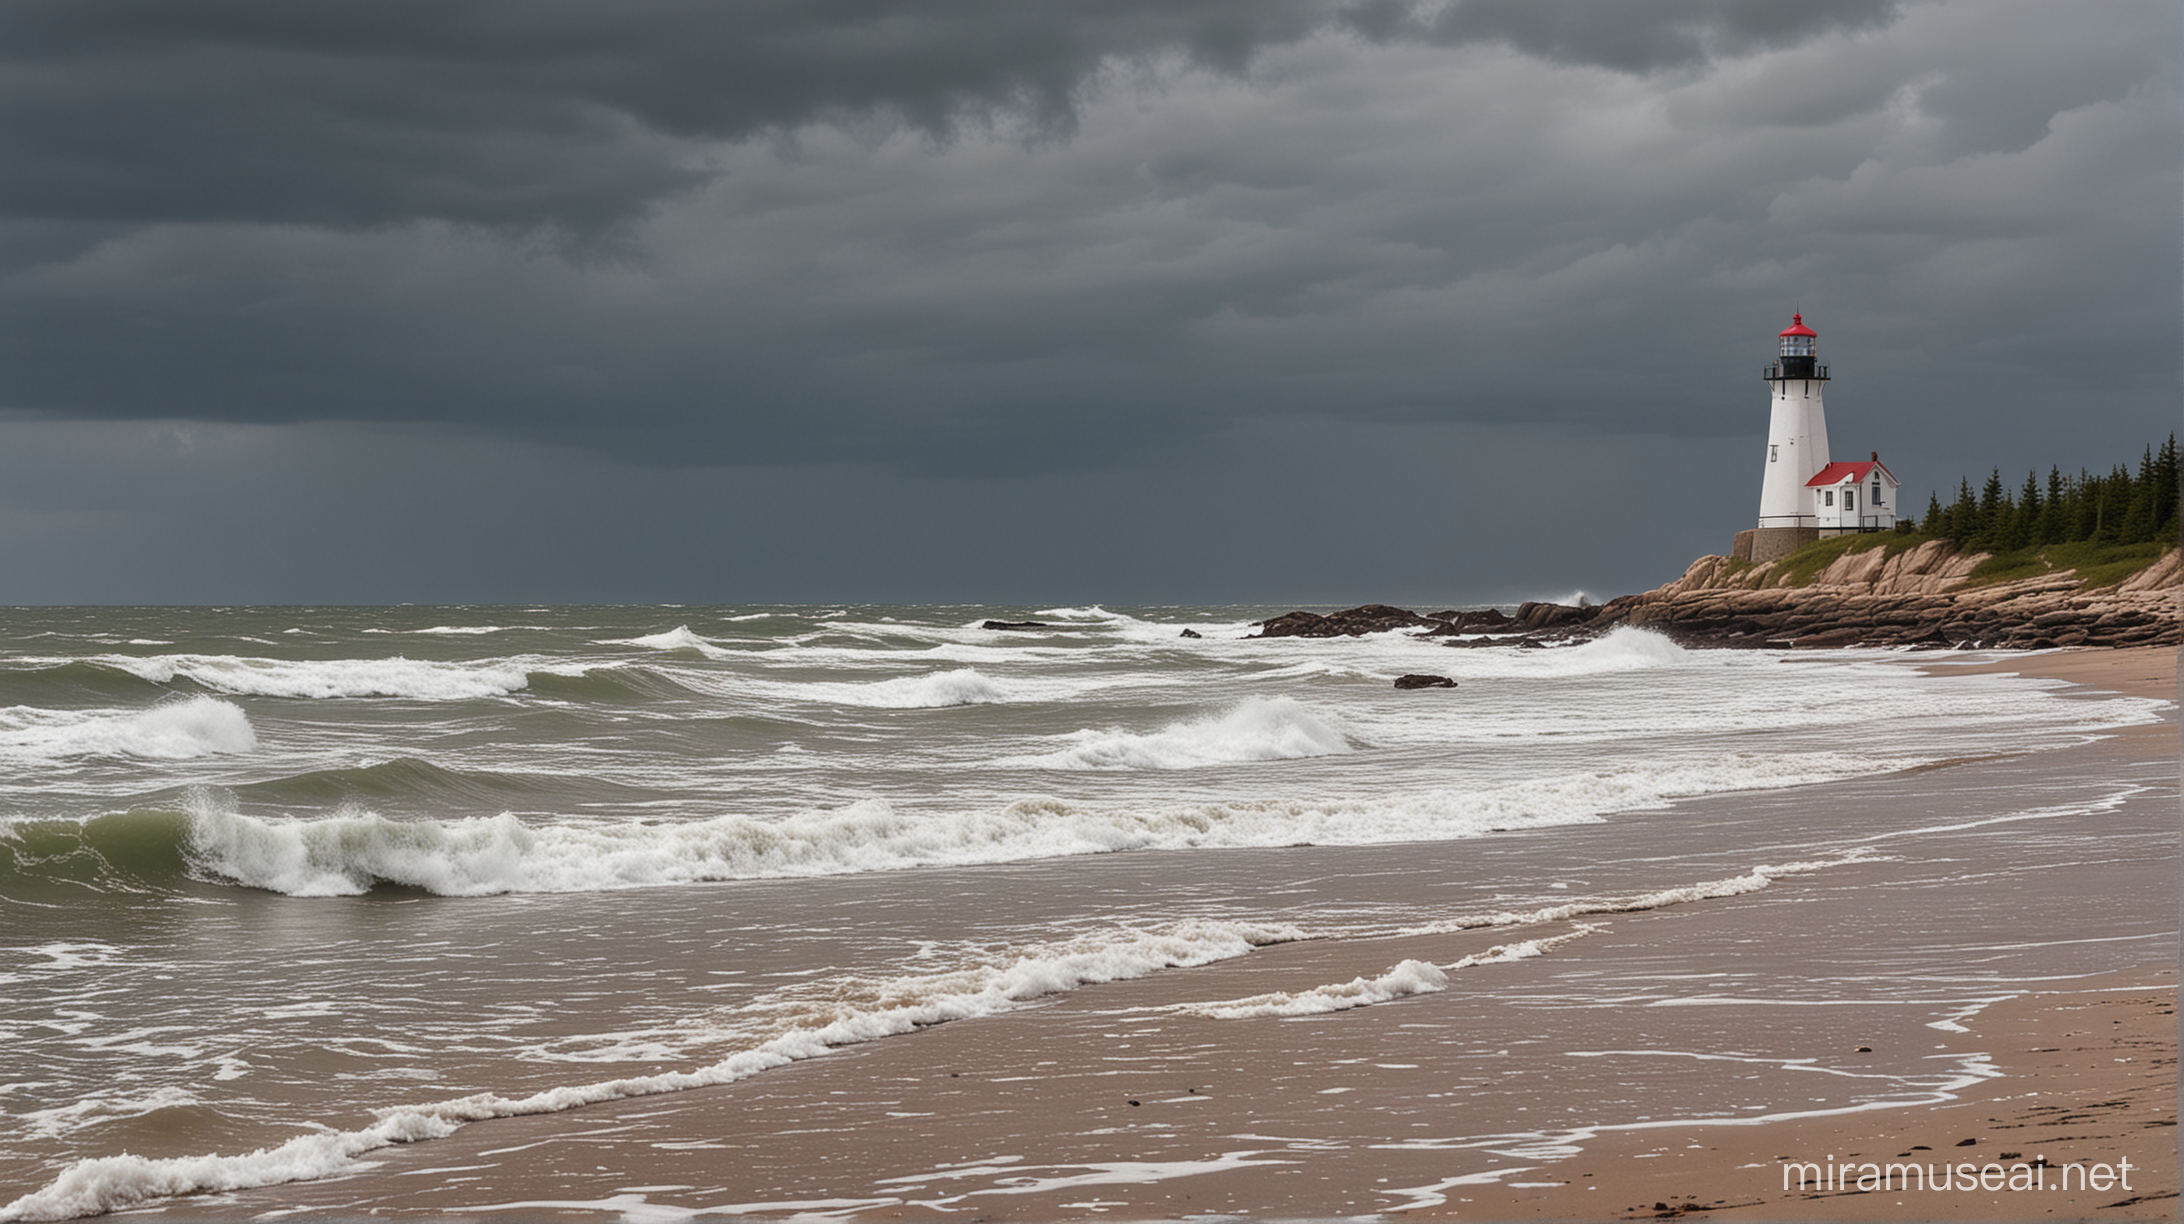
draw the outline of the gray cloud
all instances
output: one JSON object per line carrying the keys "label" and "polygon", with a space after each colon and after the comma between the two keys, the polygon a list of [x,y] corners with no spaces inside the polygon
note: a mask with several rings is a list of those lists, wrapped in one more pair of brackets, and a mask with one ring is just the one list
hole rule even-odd
{"label": "gray cloud", "polygon": [[[0,8],[0,413],[21,421],[194,421],[276,428],[342,421],[431,450],[455,438],[561,457],[533,471],[652,472],[867,505],[854,486],[960,506],[1019,481],[1070,481],[1084,507],[1158,487],[1167,514],[1192,516],[1187,474],[1231,471],[1237,441],[1268,420],[1294,423],[1260,451],[1267,472],[1339,452],[1369,465],[1388,437],[1492,438],[1526,462],[1574,437],[1615,436],[1697,453],[1761,430],[1757,369],[1790,308],[1806,309],[1839,373],[1831,405],[1845,449],[1885,448],[1915,480],[2056,461],[2099,465],[2168,427],[2178,389],[2178,127],[2172,14],[2153,2],[2068,11],[2038,4],[1302,3],[909,6],[885,3],[173,5],[89,2]],[[1598,448],[1566,496],[1601,508],[1615,468]],[[404,466],[393,445],[369,448],[377,471]],[[851,527],[809,517],[807,545]],[[424,464],[411,485],[455,478]]]}

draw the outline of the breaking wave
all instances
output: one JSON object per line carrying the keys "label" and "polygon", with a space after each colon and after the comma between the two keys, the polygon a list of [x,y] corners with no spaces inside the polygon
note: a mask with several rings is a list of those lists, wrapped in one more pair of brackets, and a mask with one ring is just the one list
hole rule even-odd
{"label": "breaking wave", "polygon": [[997,681],[970,667],[916,677],[905,677],[869,682],[819,682],[795,686],[794,693],[800,699],[884,709],[911,709],[1004,703],[1031,695],[1027,688]]}
{"label": "breaking wave", "polygon": [[1167,770],[1336,755],[1353,751],[1350,741],[1338,730],[1291,698],[1250,698],[1219,716],[1175,723],[1153,733],[1084,730],[1066,737],[1070,746],[1050,753],[1006,758],[993,763],[1001,766],[1073,770]]}
{"label": "breaking wave", "polygon": [[686,624],[664,632],[627,639],[614,639],[602,644],[625,645],[660,651],[674,651],[693,652],[709,659],[726,659],[734,653],[716,645],[692,631]]}
{"label": "breaking wave", "polygon": [[1275,992],[1222,1002],[1173,1005],[1172,1010],[1184,1014],[1224,1020],[1265,1017],[1285,1017],[1324,1014],[1383,1002],[1412,995],[1441,991],[1447,984],[1447,975],[1439,966],[1407,958],[1377,978],[1357,978],[1345,983],[1295,993]]}
{"label": "breaking wave", "polygon": [[105,656],[94,661],[160,685],[182,679],[215,692],[239,695],[302,698],[347,698],[388,697],[447,701],[499,696],[523,690],[529,680],[521,662],[509,660],[475,663],[437,662],[400,658],[295,661],[233,656],[169,655],[144,658]]}
{"label": "breaking wave", "polygon": [[97,756],[168,760],[183,760],[217,754],[244,754],[257,749],[257,736],[243,709],[208,695],[164,702],[139,711],[58,711],[21,707],[0,710],[0,758],[59,759]]}

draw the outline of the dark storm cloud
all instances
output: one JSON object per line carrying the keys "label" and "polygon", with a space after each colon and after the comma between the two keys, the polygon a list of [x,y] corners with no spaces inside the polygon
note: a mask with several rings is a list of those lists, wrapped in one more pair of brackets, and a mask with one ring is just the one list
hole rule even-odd
{"label": "dark storm cloud", "polygon": [[1564,62],[1597,65],[1635,73],[1699,64],[1720,55],[1738,55],[1789,44],[1822,32],[1879,25],[1898,7],[1894,0],[1838,0],[1808,3],[1780,3],[1767,0],[1652,0],[1646,3],[1600,3],[1589,0],[1467,0],[1425,10],[1396,0],[1381,0],[1360,7],[1349,20],[1379,37],[1419,36],[1441,45],[1498,40],[1528,55]]}
{"label": "dark storm cloud", "polygon": [[[1710,453],[1765,426],[1756,370],[1790,309],[1803,306],[1839,372],[1829,406],[1846,452],[1877,446],[1920,473],[2106,461],[2174,416],[2179,336],[2175,23],[2167,4],[1567,2],[972,2],[172,4],[84,1],[0,5],[0,420],[82,428],[15,433],[67,465],[128,421],[239,423],[253,443],[206,483],[253,470],[308,471],[344,524],[379,520],[363,489],[446,480],[450,447],[488,465],[498,443],[573,488],[594,456],[615,504],[569,503],[606,536],[649,513],[687,519],[709,478],[882,515],[910,495],[961,508],[973,486],[1032,504],[1039,480],[1071,481],[1076,511],[1154,496],[1129,522],[1215,519],[1192,489],[1249,490],[1236,439],[1251,436],[1264,472],[1328,469],[1330,496],[1373,490],[1391,438],[1488,439],[1516,462],[1566,453],[1535,493],[1599,507],[1625,453]],[[109,485],[115,505],[156,484],[184,504],[195,455],[156,451],[175,481]],[[493,505],[528,483],[500,473],[433,503]],[[808,507],[786,553],[840,551]],[[669,470],[682,501],[643,510],[644,473]],[[1411,495],[1424,522],[1455,494],[1421,483]],[[1749,495],[1727,476],[1711,495],[1738,521]],[[2061,454],[2046,439],[2063,402],[2074,422]],[[0,513],[49,514],[17,489]],[[237,521],[261,500],[235,485]]]}
{"label": "dark storm cloud", "polygon": [[960,123],[1008,113],[1045,132],[1067,131],[1078,85],[1107,59],[1174,49],[1203,64],[1240,68],[1263,43],[1294,39],[1329,18],[1323,6],[1267,0],[1179,6],[1147,0],[1088,9],[997,0],[930,6],[851,0],[777,0],[771,3],[374,2],[345,4],[64,2],[0,8],[0,152],[12,170],[0,187],[0,210],[19,219],[239,220],[358,226],[431,218],[498,226],[562,225],[583,232],[625,217],[659,194],[702,181],[686,141],[738,139],[819,119],[878,118],[944,137]]}
{"label": "dark storm cloud", "polygon": [[1082,83],[1109,62],[1169,53],[1230,73],[1244,71],[1261,50],[1333,25],[1385,40],[1503,41],[1531,55],[1637,71],[1684,65],[1881,18],[1891,6],[1876,0],[1800,4],[1675,0],[1607,5],[1539,0],[1476,0],[1433,6],[1300,0],[1116,0],[1096,5],[971,0],[937,6],[845,0],[605,5],[548,0],[170,4],[152,0],[29,0],[0,10],[0,215],[35,221],[243,220],[357,226],[430,218],[497,226],[554,225],[585,233],[626,217],[659,195],[703,181],[685,142],[737,140],[822,119],[896,121],[943,138],[963,123],[1007,117],[1040,134],[1067,135]]}

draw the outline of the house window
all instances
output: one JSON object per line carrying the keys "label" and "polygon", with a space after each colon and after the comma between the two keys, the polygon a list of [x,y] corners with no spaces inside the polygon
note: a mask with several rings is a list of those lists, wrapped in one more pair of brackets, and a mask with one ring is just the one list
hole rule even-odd
{"label": "house window", "polygon": [[1871,505],[1878,506],[1882,504],[1881,497],[1881,487],[1879,482],[1875,481],[1872,486],[1869,501]]}
{"label": "house window", "polygon": [[1832,490],[1824,490],[1822,494],[1823,500],[1823,504],[1830,507],[1834,506],[1834,491]]}
{"label": "house window", "polygon": [[1846,511],[1854,510],[1856,505],[1855,500],[1855,488],[1845,488],[1843,506]]}

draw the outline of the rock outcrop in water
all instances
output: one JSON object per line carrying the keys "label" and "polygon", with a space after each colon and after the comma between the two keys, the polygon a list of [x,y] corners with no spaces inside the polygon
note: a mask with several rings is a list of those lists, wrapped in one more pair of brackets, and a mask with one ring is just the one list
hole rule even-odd
{"label": "rock outcrop in water", "polygon": [[1431,688],[1456,688],[1459,684],[1453,678],[1436,674],[1407,674],[1397,678],[1392,686],[1399,690],[1409,690]]}
{"label": "rock outcrop in water", "polygon": [[1736,647],[1906,646],[1924,649],[2171,645],[2184,643],[2184,556],[2176,548],[2120,580],[2089,587],[2076,570],[2060,569],[2006,581],[1975,580],[1971,573],[1989,554],[1965,551],[1949,540],[1930,540],[1891,553],[1886,541],[1838,556],[1814,572],[1800,569],[1797,555],[1755,566],[1720,556],[1701,557],[1671,584],[1595,606],[1526,603],[1512,616],[1495,611],[1422,615],[1378,604],[1322,616],[1300,610],[1262,623],[1262,636],[1337,636],[1420,627],[1459,646],[1540,645],[1590,637],[1626,623],[1659,631],[1686,645]]}

